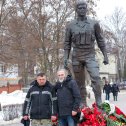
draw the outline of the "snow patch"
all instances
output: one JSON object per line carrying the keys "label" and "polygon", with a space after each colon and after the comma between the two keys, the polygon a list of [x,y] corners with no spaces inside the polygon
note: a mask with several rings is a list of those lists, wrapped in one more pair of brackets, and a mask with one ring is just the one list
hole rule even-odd
{"label": "snow patch", "polygon": [[1,112],[0,110],[0,125],[5,123],[8,124],[18,121],[18,123],[20,119],[22,114],[22,108],[26,95],[27,94],[22,92],[24,91],[18,90],[17,90],[13,92],[8,94],[6,93],[8,92],[4,91],[0,94],[0,102],[2,110]]}

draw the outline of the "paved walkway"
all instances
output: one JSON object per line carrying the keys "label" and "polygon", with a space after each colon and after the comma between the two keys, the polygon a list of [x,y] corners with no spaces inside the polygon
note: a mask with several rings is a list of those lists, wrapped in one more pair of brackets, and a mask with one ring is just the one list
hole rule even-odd
{"label": "paved walkway", "polygon": [[[118,95],[118,101],[114,101],[113,98],[112,92],[110,95],[110,103],[113,103],[115,106],[119,107],[126,115],[126,90],[121,90],[119,94]],[[93,95],[92,95],[91,99],[87,99],[87,102],[90,107],[95,101]],[[102,94],[102,101],[105,101],[105,94]]]}

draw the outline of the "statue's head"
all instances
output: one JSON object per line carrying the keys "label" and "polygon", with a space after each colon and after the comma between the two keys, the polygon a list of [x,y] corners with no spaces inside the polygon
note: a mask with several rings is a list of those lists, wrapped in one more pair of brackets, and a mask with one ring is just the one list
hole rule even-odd
{"label": "statue's head", "polygon": [[85,0],[77,0],[75,7],[76,11],[79,17],[80,16],[86,16],[87,10],[87,4]]}

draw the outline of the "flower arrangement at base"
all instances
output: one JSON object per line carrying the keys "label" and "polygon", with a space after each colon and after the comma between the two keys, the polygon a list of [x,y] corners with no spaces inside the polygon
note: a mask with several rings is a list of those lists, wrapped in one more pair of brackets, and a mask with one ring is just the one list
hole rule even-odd
{"label": "flower arrangement at base", "polygon": [[105,101],[105,102],[101,104],[101,109],[106,112],[107,115],[105,117],[107,122],[107,126],[126,126],[126,115],[117,107],[113,104],[112,105],[109,101]]}
{"label": "flower arrangement at base", "polygon": [[109,104],[111,103],[108,101],[106,101],[102,103],[99,109],[98,107],[97,107],[95,103],[92,106],[92,108],[86,107],[84,107],[81,111],[82,114],[81,115],[83,114],[83,119],[82,119],[80,124],[78,125],[81,126],[126,126],[126,115],[117,107],[113,104]]}
{"label": "flower arrangement at base", "polygon": [[106,120],[104,119],[104,115],[102,115],[102,112],[100,112],[95,104],[94,105],[93,103],[92,108],[86,107],[81,110],[81,111],[83,114],[84,115],[82,123],[79,124],[79,126],[106,126]]}

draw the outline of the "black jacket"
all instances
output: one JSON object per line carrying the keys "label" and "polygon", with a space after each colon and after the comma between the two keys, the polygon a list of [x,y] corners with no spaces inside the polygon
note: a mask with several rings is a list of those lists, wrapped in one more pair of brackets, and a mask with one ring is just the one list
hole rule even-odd
{"label": "black jacket", "polygon": [[112,89],[110,84],[105,84],[103,88],[103,94],[105,90],[105,94],[106,92],[107,94],[111,92],[111,88]]}
{"label": "black jacket", "polygon": [[29,115],[30,113],[30,118],[33,119],[50,119],[51,115],[55,115],[56,113],[56,99],[55,90],[52,89],[54,89],[52,85],[47,81],[45,85],[43,86],[39,86],[36,80],[34,84],[31,88],[30,88],[26,96],[25,102],[24,103],[23,112],[23,116],[25,115]]}
{"label": "black jacket", "polygon": [[77,85],[76,81],[71,78],[71,76],[67,76],[66,80],[61,83],[59,82],[57,82],[55,88],[57,93],[58,107],[58,111],[59,117],[70,115],[72,114],[72,110],[74,111],[78,111],[78,109],[80,105],[81,99],[80,92]]}
{"label": "black jacket", "polygon": [[113,84],[112,87],[112,93],[115,93],[120,91],[118,85],[117,84]]}

